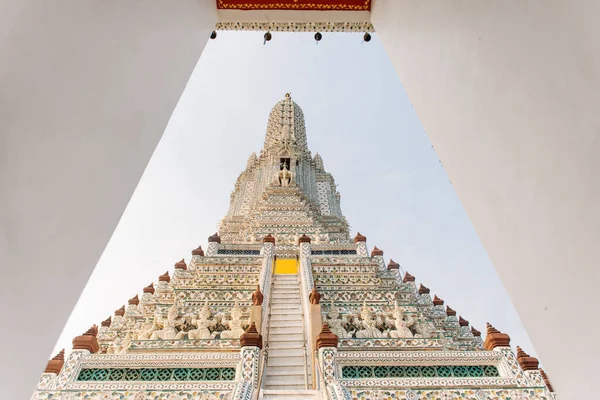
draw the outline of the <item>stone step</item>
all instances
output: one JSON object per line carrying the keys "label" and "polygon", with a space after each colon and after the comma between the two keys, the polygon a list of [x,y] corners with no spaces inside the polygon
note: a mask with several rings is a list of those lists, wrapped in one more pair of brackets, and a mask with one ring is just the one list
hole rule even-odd
{"label": "stone step", "polygon": [[[268,333],[271,339],[276,338],[279,340],[287,340],[287,338],[291,338],[302,337],[302,332],[305,331],[301,328],[296,332],[285,332],[275,331],[272,329],[282,329],[282,327],[276,327],[271,329]],[[297,329],[299,327],[293,327]]]}
{"label": "stone step", "polygon": [[282,387],[275,385],[267,387],[265,384],[265,388],[262,390],[261,395],[263,399],[276,400],[280,400],[287,399],[285,400],[296,399],[319,399],[318,394],[316,390],[305,390],[303,385],[292,385],[292,387]]}
{"label": "stone step", "polygon": [[271,308],[270,313],[272,315],[297,315],[301,316],[300,306],[295,306],[295,308],[291,309],[287,308],[283,308],[275,309]]}
{"label": "stone step", "polygon": [[303,375],[304,373],[304,366],[282,366],[275,368],[270,368],[272,369],[267,368],[266,373],[267,376],[284,375],[282,376],[295,375]]}
{"label": "stone step", "polygon": [[272,317],[269,323],[269,328],[282,327],[302,327],[302,321],[300,316],[297,317],[299,318],[290,319],[292,318],[282,318],[275,320]]}
{"label": "stone step", "polygon": [[[317,390],[281,390],[263,389],[260,395],[267,396],[285,396],[286,399],[298,398],[295,396],[307,396],[302,398],[315,398],[319,394]],[[281,397],[279,398],[285,398]]]}
{"label": "stone step", "polygon": [[279,375],[268,375],[268,369],[267,371],[267,377],[265,381],[265,385],[304,385],[305,379],[303,373],[299,374],[283,376]]}
{"label": "stone step", "polygon": [[299,290],[296,288],[297,289],[280,288],[282,289],[276,288],[274,288],[273,291],[273,295],[274,297],[278,295],[295,295],[299,296]]}
{"label": "stone step", "polygon": [[275,357],[270,353],[267,362],[267,372],[270,367],[289,366],[304,366],[304,356],[295,356]]}
{"label": "stone step", "polygon": [[304,338],[303,338],[301,333],[291,333],[283,335],[278,333],[274,334],[270,333],[268,336],[269,340],[269,345],[280,342],[295,342],[302,343],[304,342]]}
{"label": "stone step", "polygon": [[[301,315],[274,314],[276,315],[271,315],[270,322],[271,320],[271,326],[281,326],[280,323],[287,322],[291,322],[290,326],[297,326],[297,324],[303,325],[302,324],[302,319]],[[288,325],[283,325],[286,326]]]}
{"label": "stone step", "polygon": [[273,348],[269,350],[269,360],[273,358],[284,357],[304,356],[304,351],[302,347],[302,346],[295,348],[291,348],[279,349]]}
{"label": "stone step", "polygon": [[281,309],[300,310],[300,305],[298,304],[278,302],[277,303],[273,302],[272,304],[271,302],[271,309]]}
{"label": "stone step", "polygon": [[[298,326],[298,325],[302,326],[302,323],[301,316],[297,316],[277,315],[272,315],[270,321],[271,321],[271,325],[269,325],[274,327],[287,326]],[[288,325],[283,323],[287,323],[287,322],[291,323]]]}
{"label": "stone step", "polygon": [[276,300],[276,299],[295,298],[300,298],[300,292],[298,291],[296,291],[292,293],[281,293],[277,291],[274,291],[272,294],[271,299]]}
{"label": "stone step", "polygon": [[271,326],[269,332],[271,336],[278,334],[288,335],[289,334],[300,334],[304,331],[302,326],[295,326],[277,327]]}
{"label": "stone step", "polygon": [[299,285],[298,284],[282,283],[275,283],[275,286],[274,284],[273,289],[288,289],[297,290],[299,289]]}
{"label": "stone step", "polygon": [[302,349],[303,345],[303,341],[301,340],[297,340],[299,341],[269,341],[268,343],[268,347],[270,351],[284,350],[289,349]]}
{"label": "stone step", "polygon": [[271,304],[289,304],[293,303],[296,304],[300,304],[300,297],[291,295],[287,296],[283,295],[282,297],[273,297],[271,300]]}

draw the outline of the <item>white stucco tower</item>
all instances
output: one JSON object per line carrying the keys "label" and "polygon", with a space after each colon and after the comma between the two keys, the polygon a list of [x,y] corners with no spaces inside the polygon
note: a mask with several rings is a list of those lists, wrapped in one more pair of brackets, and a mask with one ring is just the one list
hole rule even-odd
{"label": "white stucco tower", "polygon": [[336,243],[350,243],[347,223],[341,212],[340,203],[340,195],[337,191],[333,177],[325,171],[322,158],[317,154],[312,157],[307,145],[306,130],[303,112],[287,93],[284,99],[276,104],[270,112],[264,146],[258,157],[254,152],[249,158],[246,168],[237,179],[227,215],[221,224],[220,232],[222,243],[255,243],[268,234],[274,235],[280,243],[294,244],[302,234],[308,234],[320,240],[326,240]]}
{"label": "white stucco tower", "polygon": [[429,289],[391,260],[385,263],[382,250],[374,246],[369,253],[366,237],[358,233],[351,239],[332,175],[325,171],[323,160],[309,151],[303,112],[288,94],[271,109],[263,148],[258,156],[252,153],[231,194],[229,209],[217,233],[209,237],[205,253],[201,246],[192,251],[190,260],[183,259],[132,298],[111,316],[73,340],[73,348],[66,358],[63,351],[49,362],[32,399],[108,400],[279,399],[375,400],[385,398],[416,400],[557,399],[544,372],[538,368],[538,361],[517,347],[513,353],[509,336],[488,324],[484,342],[481,333]]}

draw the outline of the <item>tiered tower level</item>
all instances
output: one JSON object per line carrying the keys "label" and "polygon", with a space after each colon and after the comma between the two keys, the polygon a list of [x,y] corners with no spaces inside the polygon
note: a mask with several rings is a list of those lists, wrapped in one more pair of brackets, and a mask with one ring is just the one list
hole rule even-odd
{"label": "tiered tower level", "polygon": [[488,325],[486,339],[463,318],[409,274],[401,274],[399,263],[384,261],[383,252],[375,247],[369,252],[365,236],[350,237],[333,177],[325,171],[322,158],[309,152],[303,113],[288,93],[270,112],[264,146],[258,157],[254,152],[235,184],[228,213],[221,222],[219,232],[209,238],[206,252],[200,247],[192,251],[191,259],[177,262],[174,269],[162,275],[109,318],[73,340],[73,348],[66,359],[63,351],[50,361],[32,398],[37,399],[143,400],[295,398],[346,399],[557,399],[544,372],[538,368],[538,361],[519,348],[513,353],[509,336]]}

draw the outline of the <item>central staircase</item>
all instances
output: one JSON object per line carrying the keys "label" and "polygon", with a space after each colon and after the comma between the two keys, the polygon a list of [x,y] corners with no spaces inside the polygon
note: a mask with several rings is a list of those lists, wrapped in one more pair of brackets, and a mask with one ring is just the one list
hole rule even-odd
{"label": "central staircase", "polygon": [[274,274],[270,306],[270,318],[267,336],[268,356],[264,386],[260,396],[264,399],[316,399],[316,390],[310,390],[312,384],[310,357],[305,348],[306,342],[300,295],[300,289],[297,275],[283,274]]}

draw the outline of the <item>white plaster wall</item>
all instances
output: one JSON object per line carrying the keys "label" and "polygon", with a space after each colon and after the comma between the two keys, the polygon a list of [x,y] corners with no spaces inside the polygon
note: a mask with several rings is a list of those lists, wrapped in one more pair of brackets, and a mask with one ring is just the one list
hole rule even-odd
{"label": "white plaster wall", "polygon": [[24,399],[30,396],[64,324],[120,217],[160,137],[217,20],[214,0],[160,0],[104,1],[70,0],[40,1],[21,0],[0,4],[0,245],[2,328],[0,332],[3,360],[0,364],[0,399]]}
{"label": "white plaster wall", "polygon": [[598,319],[596,287],[599,278],[600,198],[600,114],[597,109],[600,102],[600,26],[597,22],[600,3],[592,1],[569,2],[553,1],[436,1],[376,0],[372,12],[372,21],[439,156],[483,243],[505,284],[561,399],[592,398],[596,381],[596,362],[600,357],[600,351],[597,345]]}

